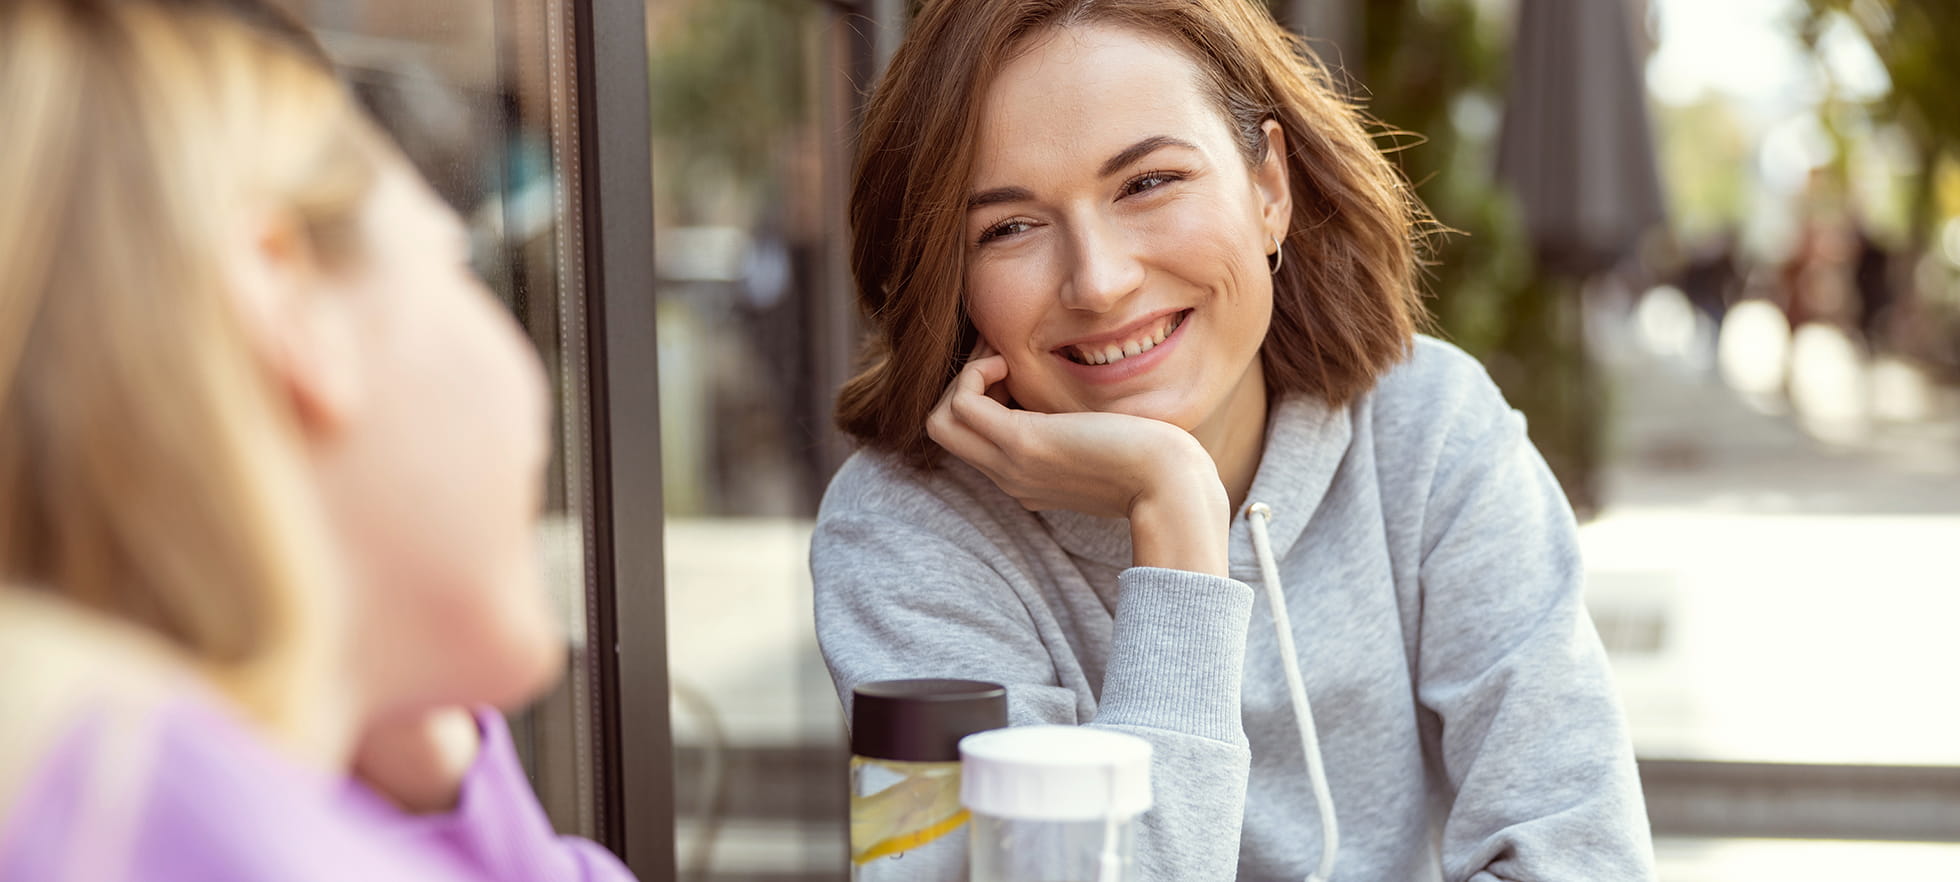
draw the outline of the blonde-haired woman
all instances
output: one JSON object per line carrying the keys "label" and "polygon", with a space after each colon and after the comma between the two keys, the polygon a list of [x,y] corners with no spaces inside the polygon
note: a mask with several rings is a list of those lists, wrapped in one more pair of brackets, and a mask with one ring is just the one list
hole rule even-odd
{"label": "blonde-haired woman", "polygon": [[528,789],[499,716],[464,708],[521,704],[556,678],[561,652],[530,553],[546,439],[542,373],[520,335],[468,270],[463,230],[356,110],[315,58],[230,16],[138,0],[13,0],[0,6],[0,193],[0,482],[0,880],[626,879],[629,873],[593,843],[556,838]]}

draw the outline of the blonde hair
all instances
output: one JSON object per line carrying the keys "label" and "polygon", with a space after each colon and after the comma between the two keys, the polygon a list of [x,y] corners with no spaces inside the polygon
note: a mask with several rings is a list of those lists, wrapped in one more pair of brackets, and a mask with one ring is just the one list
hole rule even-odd
{"label": "blonde hair", "polygon": [[0,380],[0,610],[10,592],[37,592],[148,633],[278,734],[302,739],[337,642],[336,578],[297,430],[246,330],[241,297],[227,286],[228,257],[245,245],[254,215],[280,211],[299,221],[313,253],[329,265],[349,259],[361,206],[379,170],[375,137],[329,71],[293,48],[220,13],[127,0],[12,0],[0,5],[0,194]]}

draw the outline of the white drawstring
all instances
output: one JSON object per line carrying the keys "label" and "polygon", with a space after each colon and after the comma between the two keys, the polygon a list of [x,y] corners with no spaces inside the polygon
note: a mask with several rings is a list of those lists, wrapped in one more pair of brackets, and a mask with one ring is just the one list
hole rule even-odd
{"label": "white drawstring", "polygon": [[1331,876],[1338,845],[1338,829],[1332,797],[1327,782],[1316,731],[1298,660],[1276,562],[1271,551],[1268,526],[1272,518],[1272,509],[1264,503],[1254,503],[1246,509],[1253,544],[1270,604],[1280,652],[1295,714],[1316,805],[1322,824],[1323,849],[1318,870],[1306,877],[1307,882],[1326,882]]}

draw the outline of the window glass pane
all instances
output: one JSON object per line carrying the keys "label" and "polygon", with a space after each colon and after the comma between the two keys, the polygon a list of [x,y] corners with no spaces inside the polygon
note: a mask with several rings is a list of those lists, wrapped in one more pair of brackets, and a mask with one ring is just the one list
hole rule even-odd
{"label": "window glass pane", "polygon": [[568,183],[577,154],[569,0],[420,0],[414,3],[383,3],[370,0],[301,0],[295,9],[313,26],[354,91],[471,231],[474,267],[521,322],[543,356],[554,388],[556,446],[548,475],[547,512],[539,540],[546,576],[570,639],[567,677],[555,691],[512,721],[519,748],[553,822],[562,830],[596,838],[603,828],[597,787],[603,773],[592,747],[596,681],[587,630],[589,601],[586,528],[592,515],[587,466],[587,344],[576,192]]}
{"label": "window glass pane", "polygon": [[[1429,280],[1440,333],[1478,356],[1518,408],[1580,511],[1591,611],[1610,654],[1643,761],[1797,764],[1795,784],[1827,782],[1827,764],[1960,765],[1960,704],[1936,700],[1960,656],[1946,633],[1960,608],[1947,549],[1960,524],[1960,246],[1960,168],[1886,113],[1952,85],[1910,65],[1893,72],[1920,77],[1833,98],[1804,84],[1821,55],[1804,44],[1804,17],[1664,0],[1626,4],[1651,125],[1671,226],[1652,246],[1582,280],[1550,268],[1493,174],[1503,114],[1520,3],[1438,0],[1379,14],[1360,0],[1273,0],[1269,5],[1309,32],[1381,120],[1427,139],[1394,154],[1442,222],[1471,234],[1445,239]],[[682,868],[724,878],[839,875],[843,866],[841,720],[810,631],[806,558],[810,514],[838,454],[826,417],[852,342],[842,216],[853,105],[897,31],[811,0],[650,0],[649,12],[654,118],[670,632]],[[1665,878],[1750,878],[1859,861],[1940,877],[1954,856],[1947,847],[1665,838],[1660,852]],[[1932,31],[1931,17],[1819,14],[1825,55],[1876,51],[1882,65]],[[1784,808],[1868,836],[1849,797],[1818,791]],[[1726,82],[1736,56],[1693,47],[1749,46],[1781,84]],[[850,6],[890,23],[906,0],[867,0]],[[1661,820],[1668,800],[1695,795],[1663,782],[1647,790]]]}
{"label": "window glass pane", "polygon": [[845,768],[840,709],[814,642],[807,561],[810,520],[838,451],[828,403],[849,357],[850,297],[841,260],[843,145],[857,94],[845,77],[854,33],[828,5],[802,0],[655,0],[649,6],[659,332],[670,664],[676,776],[677,850],[683,878],[838,878],[845,867]]}

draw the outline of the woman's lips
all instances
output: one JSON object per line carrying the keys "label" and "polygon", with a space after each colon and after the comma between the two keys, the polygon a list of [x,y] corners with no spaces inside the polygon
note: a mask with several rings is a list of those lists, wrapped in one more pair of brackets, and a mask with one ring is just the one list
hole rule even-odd
{"label": "woman's lips", "polygon": [[1110,345],[1120,347],[1125,343],[1160,330],[1166,322],[1187,313],[1189,309],[1166,309],[1139,319],[1131,324],[1116,331],[1070,340],[1053,347],[1053,351],[1068,353],[1072,350],[1084,350],[1095,351]]}
{"label": "woman's lips", "polygon": [[1147,350],[1104,364],[1086,364],[1072,358],[1066,353],[1067,347],[1053,351],[1053,356],[1062,362],[1070,373],[1090,383],[1116,383],[1135,377],[1150,370],[1170,356],[1171,352],[1183,338],[1195,314],[1194,310],[1189,309],[1171,314],[1176,324],[1162,340]]}
{"label": "woman's lips", "polygon": [[1129,357],[1135,357],[1161,343],[1174,331],[1184,316],[1184,310],[1163,314],[1137,323],[1117,334],[1066,345],[1057,349],[1064,357],[1081,364],[1102,365],[1117,362]]}

